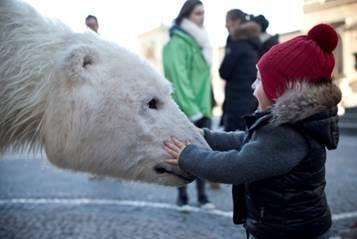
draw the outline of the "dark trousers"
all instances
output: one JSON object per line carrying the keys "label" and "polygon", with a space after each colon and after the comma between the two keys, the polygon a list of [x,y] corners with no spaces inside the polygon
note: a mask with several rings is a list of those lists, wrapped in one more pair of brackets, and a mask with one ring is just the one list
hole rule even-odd
{"label": "dark trousers", "polygon": [[[196,185],[198,201],[201,202],[206,202],[208,201],[207,196],[205,192],[205,180],[203,179],[197,178],[196,181]],[[209,128],[210,130],[212,122],[210,118],[205,117],[194,123],[196,127],[201,128]],[[183,186],[178,188],[178,197],[183,201],[188,201],[187,188],[187,186]]]}
{"label": "dark trousers", "polygon": [[[198,178],[194,181],[196,181],[197,197],[198,202],[206,203],[208,200],[207,196],[205,192],[205,180]],[[188,201],[187,186],[183,186],[178,188],[178,197],[179,197],[181,201],[183,201],[187,203]]]}
{"label": "dark trousers", "polygon": [[[331,229],[330,229],[321,235],[313,239],[329,239],[331,234]],[[249,235],[246,237],[249,239],[259,239],[252,236],[249,237]]]}
{"label": "dark trousers", "polygon": [[229,113],[225,113],[223,117],[222,123],[223,123],[226,132],[234,131],[238,130],[243,131],[245,130],[245,123],[242,117],[244,116],[241,114]]}
{"label": "dark trousers", "polygon": [[[236,105],[234,106],[231,102],[230,107],[224,106],[223,110],[224,112],[221,122],[225,128],[225,131],[229,132],[230,131],[235,131],[237,130],[244,131],[246,126],[243,117],[252,114],[257,110],[258,104],[257,100],[252,96],[247,97],[246,99],[242,98],[239,101],[235,100],[234,101]],[[229,102],[229,99],[227,99],[227,102]]]}

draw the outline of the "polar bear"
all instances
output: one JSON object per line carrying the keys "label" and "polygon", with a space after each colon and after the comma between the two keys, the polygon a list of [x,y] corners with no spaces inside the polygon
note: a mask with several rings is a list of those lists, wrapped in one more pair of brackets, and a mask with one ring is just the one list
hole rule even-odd
{"label": "polar bear", "polygon": [[171,88],[169,83],[146,62],[123,48],[102,39],[93,33],[76,33],[60,22],[43,17],[27,4],[17,0],[0,0],[0,153],[10,147],[20,149],[29,147],[33,149],[43,148],[50,162],[62,168],[93,173],[98,175],[178,186],[192,181],[192,177],[183,172],[179,168],[163,163],[168,157],[162,147],[164,140],[171,136],[191,141],[203,147],[208,147],[203,138],[180,110],[171,98]]}

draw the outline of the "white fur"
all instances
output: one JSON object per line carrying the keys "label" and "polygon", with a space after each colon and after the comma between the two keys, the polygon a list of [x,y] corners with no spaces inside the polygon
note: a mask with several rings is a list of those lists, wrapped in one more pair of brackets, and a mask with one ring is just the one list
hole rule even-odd
{"label": "white fur", "polygon": [[183,19],[181,24],[180,27],[185,31],[191,35],[196,41],[202,49],[202,52],[204,57],[206,61],[209,65],[212,65],[213,51],[211,44],[209,40],[208,34],[204,28],[201,28],[192,22],[187,19]]}
{"label": "white fur", "polygon": [[[187,176],[183,171],[162,162],[168,157],[162,148],[163,141],[172,135],[182,139],[189,139],[198,144],[205,145],[204,141],[170,97],[171,91],[169,83],[146,63],[135,55],[116,45],[103,40],[93,33],[75,33],[58,21],[53,21],[42,17],[30,6],[20,1],[12,0],[0,0],[0,153],[11,146],[18,149],[29,146],[33,149],[44,147],[48,158],[54,164],[63,168],[122,178],[174,185],[178,185],[186,182],[177,176]],[[160,101],[158,110],[148,108],[146,103],[155,97]],[[153,168],[158,165],[171,173],[158,174]]]}

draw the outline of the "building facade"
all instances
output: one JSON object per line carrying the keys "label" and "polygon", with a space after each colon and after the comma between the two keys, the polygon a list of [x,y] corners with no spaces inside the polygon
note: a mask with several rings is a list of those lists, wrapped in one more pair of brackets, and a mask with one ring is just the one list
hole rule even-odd
{"label": "building facade", "polygon": [[339,34],[340,38],[339,44],[336,50],[335,50],[336,64],[334,72],[334,76],[343,93],[343,100],[341,105],[344,107],[352,107],[357,106],[357,13],[357,0],[304,0],[304,22],[302,27],[302,31],[306,31],[314,25],[322,22],[332,24]]}

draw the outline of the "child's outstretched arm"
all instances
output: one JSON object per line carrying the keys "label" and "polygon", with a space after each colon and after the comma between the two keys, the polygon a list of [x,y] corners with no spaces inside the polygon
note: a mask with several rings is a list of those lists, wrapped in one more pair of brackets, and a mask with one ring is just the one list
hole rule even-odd
{"label": "child's outstretched arm", "polygon": [[[301,161],[307,154],[308,150],[308,146],[302,135],[287,126],[283,126],[268,130],[263,128],[256,132],[256,138],[243,146],[240,151],[234,150],[223,152],[213,151],[201,148],[194,145],[186,145],[176,140],[167,143],[165,148],[170,155],[174,158],[180,158],[175,160],[169,160],[170,163],[178,163],[181,169],[196,176],[215,182],[231,184],[238,184],[255,181],[287,173]],[[171,145],[175,142],[175,146]]]}
{"label": "child's outstretched arm", "polygon": [[231,149],[239,150],[241,146],[246,135],[244,131],[226,132],[215,132],[204,128],[203,133],[204,137],[207,142],[213,150],[222,151],[233,150]]}

